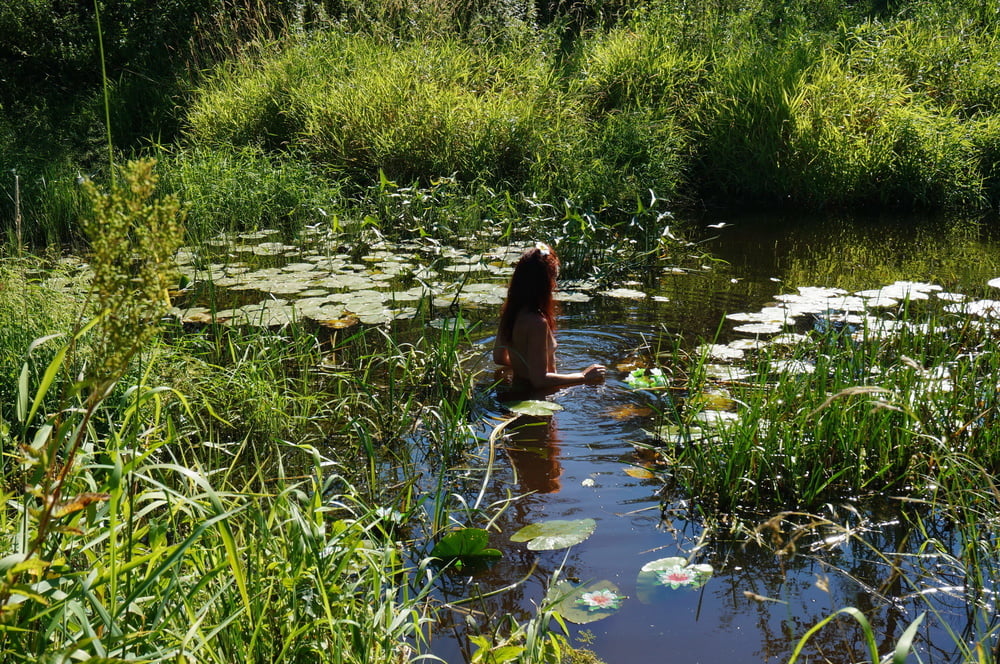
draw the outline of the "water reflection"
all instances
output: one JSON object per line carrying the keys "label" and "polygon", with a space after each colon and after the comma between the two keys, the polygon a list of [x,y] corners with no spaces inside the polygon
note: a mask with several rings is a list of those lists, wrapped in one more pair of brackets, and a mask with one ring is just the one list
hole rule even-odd
{"label": "water reflection", "polygon": [[513,469],[522,493],[534,493],[545,494],[558,492],[561,488],[560,478],[562,474],[562,468],[559,457],[560,453],[560,442],[555,416],[543,417],[539,416],[521,415],[506,430],[507,435],[504,449]]}
{"label": "water reflection", "polygon": [[[925,623],[919,645],[921,657],[948,662],[958,651],[948,634],[982,634],[990,628],[972,624],[982,614],[965,608],[964,572],[958,568],[945,573],[964,543],[958,535],[940,527],[932,512],[889,501],[830,507],[821,520],[805,515],[787,515],[770,546],[745,545],[742,536],[728,542],[723,532],[704,542],[699,514],[691,513],[687,496],[666,494],[663,479],[643,479],[624,472],[638,458],[634,446],[653,419],[641,410],[656,395],[629,390],[621,381],[624,375],[612,373],[603,387],[568,387],[545,397],[565,407],[550,418],[521,417],[511,424],[504,444],[509,467],[499,469],[490,491],[495,501],[512,494],[522,495],[497,520],[493,544],[505,552],[497,566],[467,582],[480,589],[497,589],[525,577],[524,584],[480,604],[479,617],[486,621],[510,614],[523,621],[533,616],[555,571],[583,582],[608,578],[629,597],[617,614],[581,629],[571,626],[572,639],[593,638],[592,649],[607,662],[661,662],[665,642],[676,661],[728,661],[783,662],[808,629],[843,607],[858,607],[871,623],[880,652],[888,652],[932,597],[937,615]],[[568,363],[599,361],[613,367],[658,346],[657,318],[645,304],[614,301],[615,327],[591,330],[585,318],[572,316],[563,322],[560,351]],[[711,564],[716,574],[699,591],[672,590],[663,602],[645,606],[638,599],[636,576],[644,563],[674,555]],[[568,552],[533,552],[508,537],[522,526],[546,519],[571,519],[593,517],[599,524],[594,536]],[[847,617],[815,634],[803,651],[803,657],[846,664],[867,657],[861,626]],[[451,663],[469,659],[470,652],[459,653],[453,645],[437,642],[434,652]],[[940,550],[926,551],[928,537],[940,543]],[[590,319],[607,319],[602,310]],[[760,524],[773,515],[761,514]]]}

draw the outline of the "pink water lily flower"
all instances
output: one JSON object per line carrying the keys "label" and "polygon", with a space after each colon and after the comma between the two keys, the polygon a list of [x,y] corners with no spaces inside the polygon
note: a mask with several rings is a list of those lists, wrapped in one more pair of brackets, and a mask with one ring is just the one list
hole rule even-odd
{"label": "pink water lily flower", "polygon": [[585,605],[588,610],[618,609],[620,603],[623,598],[612,591],[607,589],[584,593],[577,602]]}
{"label": "pink water lily flower", "polygon": [[694,572],[688,568],[683,568],[679,566],[674,567],[666,570],[659,571],[658,576],[661,583],[676,588],[683,585],[689,585],[695,582],[696,576]]}

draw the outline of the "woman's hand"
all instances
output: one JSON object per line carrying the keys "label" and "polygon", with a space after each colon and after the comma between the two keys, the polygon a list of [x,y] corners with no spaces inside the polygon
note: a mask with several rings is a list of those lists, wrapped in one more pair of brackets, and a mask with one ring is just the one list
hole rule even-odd
{"label": "woman's hand", "polygon": [[605,381],[606,369],[603,365],[595,364],[588,367],[582,371],[585,383],[592,384],[596,384]]}

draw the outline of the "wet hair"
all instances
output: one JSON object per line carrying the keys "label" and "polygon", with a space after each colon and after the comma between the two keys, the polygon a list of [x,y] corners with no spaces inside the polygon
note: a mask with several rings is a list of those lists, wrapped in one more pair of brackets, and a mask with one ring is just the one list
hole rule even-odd
{"label": "wet hair", "polygon": [[539,245],[524,252],[516,265],[509,284],[507,297],[500,312],[499,335],[506,340],[511,339],[516,318],[522,310],[537,311],[545,318],[550,330],[555,331],[558,308],[554,296],[560,262],[554,251],[545,245]]}

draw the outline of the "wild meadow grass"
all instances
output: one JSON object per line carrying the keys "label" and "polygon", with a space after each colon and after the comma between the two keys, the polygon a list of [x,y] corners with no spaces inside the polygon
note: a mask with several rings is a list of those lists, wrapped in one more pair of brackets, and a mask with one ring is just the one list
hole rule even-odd
{"label": "wild meadow grass", "polygon": [[[191,230],[319,223],[324,214],[355,222],[367,217],[365,192],[385,178],[401,187],[427,188],[447,178],[456,182],[450,207],[458,217],[481,219],[484,190],[516,202],[518,214],[529,215],[532,200],[620,222],[650,190],[677,209],[703,201],[838,209],[857,205],[931,209],[996,207],[998,37],[991,3],[910,3],[902,7],[808,0],[792,3],[717,3],[697,7],[669,0],[642,4],[588,2],[569,13],[506,2],[456,5],[348,2],[338,9],[307,3],[272,6],[249,1],[224,3],[156,27],[166,40],[181,40],[146,83],[154,120],[124,117],[143,97],[143,82],[132,77],[108,81],[112,147],[119,155],[158,154],[166,187],[185,195]],[[72,221],[81,209],[74,184],[78,175],[104,177],[104,113],[93,88],[66,97],[42,85],[29,100],[12,99],[0,120],[1,168],[19,172],[28,237],[33,243],[78,237]],[[110,62],[152,63],[160,52],[133,39],[142,26],[114,23],[121,18],[111,7],[106,30],[134,37],[124,45],[109,39]],[[45,49],[77,43],[84,31],[76,16],[61,38],[56,27]],[[5,225],[13,220],[14,178],[1,178]],[[38,40],[38,30],[5,13],[0,19]],[[56,117],[68,117],[77,141],[62,140]],[[54,81],[81,66],[82,43]],[[38,62],[24,55],[15,72],[27,80]]]}
{"label": "wild meadow grass", "polygon": [[556,57],[551,34],[487,43],[428,35],[425,39],[401,42],[329,31],[289,42],[259,59],[233,62],[214,75],[194,93],[187,117],[194,143],[302,150],[308,158],[357,183],[380,172],[406,185],[444,176],[497,188],[535,191],[544,200],[568,199],[584,210],[619,209],[649,189],[678,204],[697,196],[826,207],[859,204],[933,208],[986,205],[995,186],[993,178],[995,87],[987,73],[997,53],[995,26],[970,9],[963,11],[943,30],[930,8],[880,21],[850,14],[851,23],[793,19],[774,27],[765,8],[738,17],[722,11],[696,14],[665,2],[621,17],[612,27],[585,33],[568,56]]}

